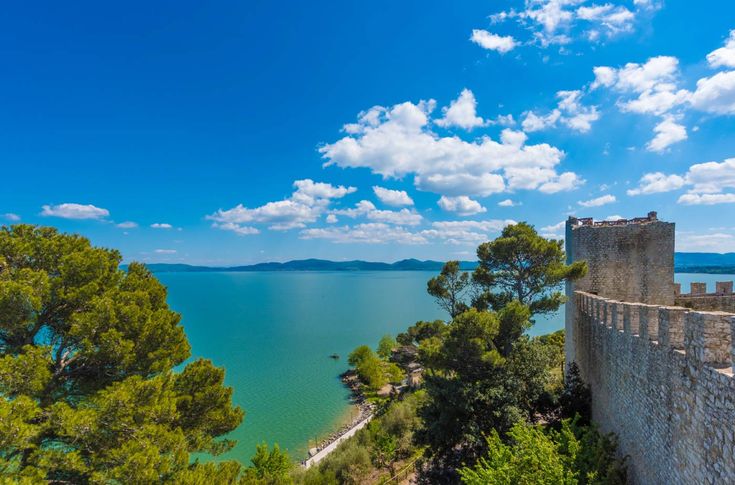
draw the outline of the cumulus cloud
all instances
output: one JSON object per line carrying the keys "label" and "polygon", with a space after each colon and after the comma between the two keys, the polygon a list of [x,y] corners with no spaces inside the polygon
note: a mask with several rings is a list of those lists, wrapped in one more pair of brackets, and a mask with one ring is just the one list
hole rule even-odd
{"label": "cumulus cloud", "polygon": [[498,201],[498,206],[503,207],[513,207],[521,204],[519,204],[515,202],[511,199],[505,199],[499,202]]}
{"label": "cumulus cloud", "polygon": [[20,216],[14,213],[4,213],[2,217],[7,220],[11,222],[16,222],[21,220]]}
{"label": "cumulus cloud", "polygon": [[542,227],[540,229],[540,235],[546,238],[555,239],[559,239],[563,238],[563,233],[565,229],[565,221],[558,222],[559,223]]}
{"label": "cumulus cloud", "polygon": [[422,230],[421,234],[426,238],[431,239],[441,240],[449,244],[460,245],[476,245],[481,242],[491,239],[490,234],[498,233],[507,225],[515,224],[516,222],[512,220],[487,220],[481,221],[466,220],[462,221],[439,221],[432,223],[431,229]]}
{"label": "cumulus cloud", "polygon": [[707,60],[711,67],[724,67],[735,68],[735,29],[730,31],[729,36],[724,46],[713,51],[707,55]]}
{"label": "cumulus cloud", "polygon": [[378,186],[372,186],[373,191],[380,201],[386,205],[399,207],[402,206],[410,206],[414,205],[413,199],[408,195],[406,191],[388,189]]}
{"label": "cumulus cloud", "polygon": [[688,193],[680,196],[677,202],[684,205],[713,205],[727,203],[735,203],[735,193],[717,194],[706,194]]}
{"label": "cumulus cloud", "polygon": [[735,114],[735,71],[717,73],[711,77],[706,77],[698,80],[696,89],[691,96],[691,103],[693,107],[702,111],[714,114],[725,115]]}
{"label": "cumulus cloud", "polygon": [[213,227],[224,230],[228,230],[241,234],[255,234],[254,229],[248,224],[266,224],[271,230],[287,230],[295,228],[304,228],[306,224],[315,222],[328,208],[332,200],[341,198],[348,194],[356,191],[355,187],[336,186],[326,183],[317,183],[310,179],[294,181],[295,190],[289,198],[279,201],[269,202],[263,205],[252,209],[239,204],[233,208],[226,210],[221,209],[205,217],[213,222]]}
{"label": "cumulus cloud", "polygon": [[596,106],[584,106],[581,102],[582,90],[570,90],[568,91],[559,91],[555,94],[558,100],[557,108],[544,115],[539,115],[532,111],[527,112],[523,121],[522,126],[525,131],[530,132],[538,131],[553,127],[560,123],[578,132],[585,133],[589,131],[593,122],[599,119],[599,113]]}
{"label": "cumulus cloud", "polygon": [[231,222],[214,222],[211,227],[218,229],[233,232],[238,235],[242,236],[247,235],[254,235],[260,233],[259,229],[255,228],[255,227],[238,224]]}
{"label": "cumulus cloud", "polygon": [[470,38],[471,41],[483,48],[489,50],[493,50],[498,52],[504,54],[514,49],[518,44],[512,36],[502,36],[480,29],[474,29]]}
{"label": "cumulus cloud", "polygon": [[345,209],[341,209],[332,211],[332,215],[341,215],[353,218],[363,217],[369,220],[379,222],[400,225],[416,225],[420,224],[423,218],[416,211],[405,208],[397,211],[387,210],[380,210],[371,202],[367,200],[362,200],[356,204],[355,208]]}
{"label": "cumulus cloud", "polygon": [[160,254],[175,254],[178,252],[174,249],[155,249],[155,253]]}
{"label": "cumulus cloud", "polygon": [[400,226],[394,226],[383,223],[366,223],[353,226],[347,226],[323,228],[312,228],[301,230],[299,237],[302,239],[321,239],[330,241],[336,243],[347,243],[380,244],[393,243],[415,245],[428,243],[427,239],[419,234],[413,233]]}
{"label": "cumulus cloud", "polygon": [[648,14],[658,9],[658,4],[652,1],[638,0],[634,2],[635,10],[630,10],[626,5],[612,3],[584,5],[585,0],[525,0],[525,9],[519,10],[513,9],[496,13],[490,17],[493,24],[513,20],[530,30],[533,42],[543,47],[547,47],[553,44],[562,45],[569,44],[576,38],[597,42],[604,38],[610,39],[620,34],[633,32],[638,15],[642,13]]}
{"label": "cumulus cloud", "polygon": [[438,126],[447,127],[458,127],[470,130],[476,127],[482,126],[486,123],[481,117],[477,116],[476,110],[477,104],[473,93],[468,89],[464,89],[456,100],[451,101],[450,106],[442,108],[443,117],[435,121]]}
{"label": "cumulus cloud", "polygon": [[43,205],[41,215],[47,217],[56,217],[68,219],[81,220],[89,219],[100,220],[108,217],[110,213],[107,209],[97,207],[90,204],[85,205],[74,203],[65,203],[57,205]]}
{"label": "cumulus cloud", "polygon": [[616,196],[609,194],[607,194],[602,196],[585,201],[579,201],[578,203],[580,206],[588,208],[601,206],[616,202]]}
{"label": "cumulus cloud", "polygon": [[440,137],[430,129],[430,115],[435,106],[433,101],[423,101],[416,104],[406,102],[387,108],[375,107],[368,111],[376,116],[360,113],[357,122],[347,130],[349,135],[319,148],[327,166],[335,165],[344,168],[367,168],[385,178],[399,178],[411,174],[418,189],[450,196],[486,196],[508,190],[525,189],[551,193],[575,188],[580,182],[576,174],[569,172],[560,174],[555,171],[565,154],[557,148],[546,144],[526,145],[524,133],[503,130],[500,143],[487,135],[469,142],[455,136]]}
{"label": "cumulus cloud", "polygon": [[325,220],[328,224],[334,224],[338,222],[338,218],[333,214],[328,214]]}
{"label": "cumulus cloud", "polygon": [[647,174],[642,177],[638,188],[627,191],[629,195],[635,195],[665,192],[687,187],[689,191],[679,197],[678,203],[685,205],[711,205],[735,202],[735,193],[726,191],[735,189],[735,157],[719,162],[709,162],[692,165],[685,175],[668,175],[658,172]]}
{"label": "cumulus cloud", "polygon": [[686,129],[684,126],[676,122],[673,117],[667,116],[659,123],[654,128],[655,135],[646,146],[647,150],[657,152],[662,152],[672,145],[679,142],[686,140],[688,137]]}
{"label": "cumulus cloud", "polygon": [[681,188],[686,184],[684,177],[677,175],[667,175],[661,172],[656,172],[643,175],[640,180],[638,188],[628,190],[627,194],[631,196],[652,194],[676,190]]}
{"label": "cumulus cloud", "polygon": [[699,234],[677,233],[676,240],[676,251],[706,252],[718,252],[722,253],[733,252],[735,249],[735,238],[732,234],[722,233]]}
{"label": "cumulus cloud", "polygon": [[468,216],[486,212],[488,210],[477,201],[465,196],[450,197],[442,196],[438,202],[439,207],[446,211],[456,213],[461,216]]}
{"label": "cumulus cloud", "polygon": [[166,223],[154,223],[150,225],[151,228],[156,229],[161,229],[168,230],[173,228],[172,224]]}

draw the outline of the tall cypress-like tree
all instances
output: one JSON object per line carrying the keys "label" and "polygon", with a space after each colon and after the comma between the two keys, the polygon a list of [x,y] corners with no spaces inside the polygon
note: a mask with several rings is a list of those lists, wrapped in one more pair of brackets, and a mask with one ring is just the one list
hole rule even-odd
{"label": "tall cypress-like tree", "polygon": [[15,481],[65,483],[229,483],[237,479],[241,466],[233,462],[199,464],[190,460],[190,453],[221,454],[235,444],[221,437],[239,426],[245,413],[232,405],[232,389],[223,385],[224,371],[201,359],[190,362],[179,373],[173,369],[190,358],[190,348],[178,315],[167,307],[165,287],[141,264],[131,263],[126,271],[120,270],[121,256],[117,251],[94,247],[83,237],[59,233],[54,228],[19,225],[0,228],[0,474]]}

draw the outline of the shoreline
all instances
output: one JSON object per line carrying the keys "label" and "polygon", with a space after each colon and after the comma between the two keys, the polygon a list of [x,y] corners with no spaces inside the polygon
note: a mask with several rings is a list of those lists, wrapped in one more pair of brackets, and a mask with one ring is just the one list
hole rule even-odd
{"label": "shoreline", "polygon": [[347,423],[339,426],[337,430],[332,432],[315,446],[308,449],[306,458],[300,462],[305,469],[319,462],[335,449],[339,443],[352,436],[358,431],[368,424],[374,415],[375,405],[367,401],[361,391],[359,381],[353,370],[348,370],[339,376],[343,384],[350,390],[351,396],[351,402],[350,406],[356,407],[358,411],[357,415],[352,417]]}

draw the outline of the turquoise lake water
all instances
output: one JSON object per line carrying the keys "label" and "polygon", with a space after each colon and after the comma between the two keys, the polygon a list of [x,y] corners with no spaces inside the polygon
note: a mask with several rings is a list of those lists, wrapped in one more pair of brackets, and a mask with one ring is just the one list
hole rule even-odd
{"label": "turquoise lake water", "polygon": [[[347,368],[346,359],[348,353],[360,344],[376,345],[382,335],[399,333],[418,320],[430,320],[448,317],[425,292],[426,282],[435,273],[420,272],[264,272],[242,273],[161,273],[156,276],[169,288],[169,304],[180,314],[195,357],[205,357],[226,368],[226,383],[234,388],[234,401],[246,410],[245,422],[230,436],[238,441],[237,447],[221,458],[235,458],[247,464],[258,442],[278,443],[290,451],[294,459],[303,459],[309,442],[328,433],[349,416],[348,393],[337,376]],[[563,310],[557,314],[538,319],[531,333],[539,335],[563,328]],[[699,275],[683,274],[676,277],[687,291],[689,281],[707,281],[712,291],[715,282],[735,279],[734,275]],[[328,357],[335,352],[343,357],[336,362]]]}

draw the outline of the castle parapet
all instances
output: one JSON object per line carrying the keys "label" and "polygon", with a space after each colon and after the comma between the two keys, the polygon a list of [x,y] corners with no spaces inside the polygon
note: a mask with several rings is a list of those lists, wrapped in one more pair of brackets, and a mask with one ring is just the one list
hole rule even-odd
{"label": "castle parapet", "polygon": [[642,339],[656,346],[683,351],[687,358],[698,367],[705,366],[724,371],[733,376],[733,332],[735,332],[735,314],[721,311],[700,311],[678,306],[662,306],[616,301],[579,291],[575,294],[581,314],[595,324],[605,327],[612,332]]}
{"label": "castle parapet", "polygon": [[689,293],[681,293],[681,285],[675,286],[675,304],[681,306],[697,310],[708,311],[722,311],[735,313],[735,293],[733,293],[733,281],[721,281],[715,283],[715,292],[707,293],[707,284],[703,282],[694,282],[690,283],[690,289]]}

